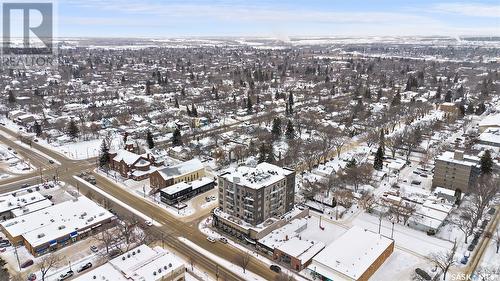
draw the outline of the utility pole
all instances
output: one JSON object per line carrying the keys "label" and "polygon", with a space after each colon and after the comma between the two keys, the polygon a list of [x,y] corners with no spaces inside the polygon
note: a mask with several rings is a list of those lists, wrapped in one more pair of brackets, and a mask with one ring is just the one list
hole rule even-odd
{"label": "utility pole", "polygon": [[41,165],[39,168],[40,176],[40,184],[43,184],[43,173]]}
{"label": "utility pole", "polygon": [[17,250],[17,246],[18,245],[14,246],[14,250],[16,257],[19,268],[19,271],[21,271],[21,266]]}

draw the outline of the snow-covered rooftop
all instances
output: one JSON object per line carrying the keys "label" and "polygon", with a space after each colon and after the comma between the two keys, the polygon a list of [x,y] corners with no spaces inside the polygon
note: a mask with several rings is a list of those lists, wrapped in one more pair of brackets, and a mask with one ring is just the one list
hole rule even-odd
{"label": "snow-covered rooftop", "polygon": [[291,170],[287,169],[268,163],[265,162],[257,164],[256,167],[242,166],[234,168],[229,168],[224,171],[220,176],[231,182],[235,181],[240,185],[255,189],[259,189],[263,187],[268,186],[279,181],[284,180],[284,177],[294,172]]}
{"label": "snow-covered rooftop", "polygon": [[5,195],[0,197],[0,214],[5,212],[10,211],[17,209],[35,209],[33,208],[28,208],[29,205],[42,201],[46,201],[50,204],[50,201],[46,199],[43,195],[36,191],[15,196],[12,194]]}
{"label": "snow-covered rooftop", "polygon": [[447,162],[463,165],[471,166],[475,166],[479,162],[479,158],[474,156],[467,155],[463,155],[463,159],[457,159],[454,155],[458,152],[445,151],[439,156],[435,159],[441,160]]}
{"label": "snow-covered rooftop", "polygon": [[203,177],[199,179],[191,182],[180,182],[162,189],[161,191],[167,194],[172,195],[176,193],[189,188],[192,187],[192,191],[198,188],[214,182],[213,178]]}
{"label": "snow-covered rooftop", "polygon": [[500,126],[500,113],[496,113],[498,114],[494,114],[486,116],[484,119],[479,122],[479,126],[484,127],[496,127]]}
{"label": "snow-covered rooftop", "polygon": [[9,232],[12,237],[16,237],[22,235],[26,241],[34,247],[41,245],[79,230],[99,223],[113,217],[111,213],[84,196],[81,196],[77,199],[63,202],[22,216],[5,221],[1,223],[5,230]]}
{"label": "snow-covered rooftop", "polygon": [[158,170],[160,174],[164,179],[168,179],[174,177],[191,173],[204,168],[203,164],[202,163],[199,159],[194,158],[194,159],[189,160],[176,165],[163,168]]}
{"label": "snow-covered rooftop", "polygon": [[174,271],[183,270],[183,261],[172,253],[160,247],[151,248],[143,244],[113,259],[107,263],[95,269],[76,278],[75,281],[95,281],[93,280],[122,281],[130,280],[139,281],[151,281],[162,280]]}
{"label": "snow-covered rooftop", "polygon": [[332,280],[345,280],[346,276],[356,281],[393,242],[393,241],[379,234],[368,231],[358,226],[354,226],[346,232],[313,258],[313,262],[307,268],[318,273]]}

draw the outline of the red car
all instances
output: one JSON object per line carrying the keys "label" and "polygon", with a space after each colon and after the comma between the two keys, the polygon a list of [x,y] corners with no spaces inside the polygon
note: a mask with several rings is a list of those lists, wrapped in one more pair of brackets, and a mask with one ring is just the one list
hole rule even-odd
{"label": "red car", "polygon": [[21,264],[21,268],[26,268],[34,264],[34,261],[32,260],[27,260],[27,261]]}

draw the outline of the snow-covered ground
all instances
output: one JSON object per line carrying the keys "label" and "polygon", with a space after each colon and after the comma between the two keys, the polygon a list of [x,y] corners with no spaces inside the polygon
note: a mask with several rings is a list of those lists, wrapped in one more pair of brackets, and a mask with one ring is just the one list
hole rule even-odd
{"label": "snow-covered ground", "polygon": [[[126,179],[120,176],[120,174],[114,171],[110,171],[106,173],[98,169],[96,172],[106,177],[111,181],[118,185],[128,192],[133,194],[138,197],[156,204],[164,209],[174,216],[180,218],[185,218],[196,214],[198,211],[210,209],[216,206],[218,202],[217,197],[217,189],[213,189],[182,202],[187,207],[179,209],[161,202],[159,192],[154,195],[149,195],[151,189],[149,183],[149,179],[138,181],[131,179]],[[205,200],[208,196],[216,199],[214,200],[210,199],[210,201]]]}
{"label": "snow-covered ground", "polygon": [[0,178],[6,178],[10,176],[9,174],[21,174],[30,172],[34,170],[34,167],[30,163],[30,162],[24,159],[11,148],[10,149],[3,145],[0,145],[0,169],[5,173],[1,173]]}
{"label": "snow-covered ground", "polygon": [[261,281],[263,279],[254,273],[248,270],[243,271],[241,267],[236,265],[231,262],[211,253],[193,242],[187,239],[182,237],[178,237],[179,240],[200,253],[212,260],[216,262],[220,265],[248,281],[253,280],[257,281]]}
{"label": "snow-covered ground", "polygon": [[76,176],[72,176],[81,183],[87,186],[96,192],[109,199],[115,203],[128,210],[146,221],[150,221],[156,226],[160,227],[163,225],[162,224],[153,219],[132,207],[122,202],[104,191],[81,178]]}

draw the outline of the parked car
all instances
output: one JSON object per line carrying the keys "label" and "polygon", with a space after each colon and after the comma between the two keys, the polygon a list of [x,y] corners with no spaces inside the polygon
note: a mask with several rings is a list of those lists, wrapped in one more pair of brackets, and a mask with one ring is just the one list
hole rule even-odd
{"label": "parked car", "polygon": [[421,181],[416,180],[412,180],[411,183],[413,185],[420,185],[421,183]]}
{"label": "parked car", "polygon": [[53,196],[51,195],[45,195],[44,197],[49,200],[53,198]]}
{"label": "parked car", "polygon": [[88,269],[92,267],[92,263],[90,262],[89,262],[85,264],[80,267],[77,271],[77,272],[81,272]]}
{"label": "parked car", "polygon": [[109,255],[110,258],[114,258],[120,255],[121,253],[122,252],[118,249],[113,249],[115,250],[110,251],[108,255]]}
{"label": "parked car", "polygon": [[220,236],[219,241],[225,244],[229,243],[228,242],[228,241],[225,237],[221,237]]}
{"label": "parked car", "polygon": [[30,186],[30,184],[26,184],[28,183],[24,184],[20,187],[22,188],[26,188]]}
{"label": "parked car", "polygon": [[34,261],[32,260],[29,260],[25,261],[25,262],[21,264],[21,268],[26,268],[34,264]]}
{"label": "parked car", "polygon": [[37,278],[36,274],[32,273],[30,275],[29,273],[27,280],[29,281],[33,281],[37,279]]}
{"label": "parked car", "polygon": [[60,275],[58,279],[60,281],[65,280],[73,276],[74,274],[75,273],[71,270],[70,270],[65,273]]}
{"label": "parked car", "polygon": [[50,158],[48,162],[51,164],[54,164],[54,161],[51,159]]}
{"label": "parked car", "polygon": [[99,251],[98,247],[94,245],[93,244],[90,248],[91,251],[95,253]]}
{"label": "parked car", "polygon": [[147,226],[153,226],[153,222],[150,220],[146,220],[145,223]]}
{"label": "parked car", "polygon": [[271,265],[270,268],[271,270],[277,273],[280,273],[281,272],[281,268],[279,266],[275,265]]}
{"label": "parked car", "polygon": [[210,236],[208,236],[207,239],[209,242],[214,243],[216,242],[216,239]]}
{"label": "parked car", "polygon": [[468,259],[468,258],[469,257],[465,256],[460,260],[460,263],[465,265],[466,263],[467,265]]}

